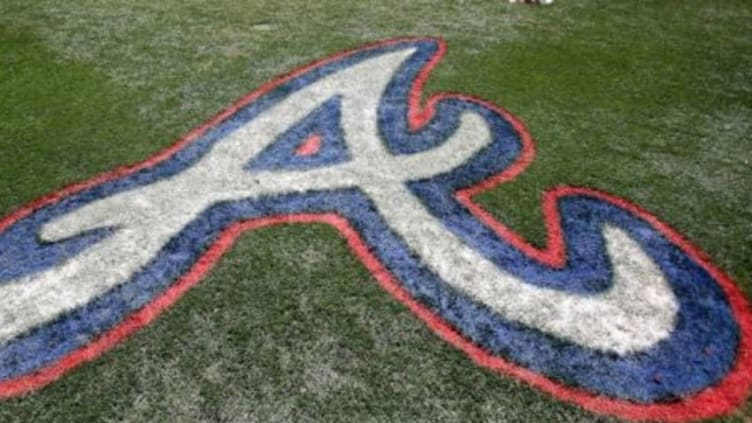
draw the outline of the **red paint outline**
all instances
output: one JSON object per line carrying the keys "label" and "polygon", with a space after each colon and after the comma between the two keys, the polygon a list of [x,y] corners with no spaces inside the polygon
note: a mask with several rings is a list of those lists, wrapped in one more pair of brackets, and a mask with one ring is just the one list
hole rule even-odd
{"label": "red paint outline", "polygon": [[[535,259],[552,266],[563,267],[566,255],[557,203],[559,198],[572,195],[586,195],[617,205],[647,221],[688,254],[719,282],[728,298],[741,330],[738,357],[733,368],[721,382],[681,401],[647,405],[598,396],[578,388],[572,388],[491,354],[467,340],[439,316],[412,298],[395,278],[379,261],[359,234],[345,218],[336,214],[297,214],[273,216],[237,222],[222,232],[215,242],[189,271],[149,304],[131,314],[119,324],[88,344],[36,372],[0,383],[0,397],[18,396],[44,387],[77,366],[95,359],[138,330],[150,323],[200,281],[242,233],[266,226],[295,223],[324,223],[335,227],[346,239],[349,246],[386,291],[412,311],[443,339],[464,352],[478,365],[515,377],[562,400],[573,402],[591,411],[632,419],[655,419],[677,421],[706,418],[728,413],[743,403],[752,385],[752,318],[747,301],[730,277],[712,264],[708,256],[676,231],[642,208],[624,199],[590,188],[567,186],[556,187],[543,194],[542,207],[548,233],[546,248],[538,249],[471,200],[474,196],[499,184],[511,181],[529,165],[535,153],[533,140],[523,123],[503,108],[481,99],[452,93],[440,93],[428,99],[425,105],[421,105],[423,87],[432,70],[446,53],[446,43],[440,39],[432,39],[439,44],[439,49],[418,75],[409,93],[409,125],[411,130],[418,130],[433,117],[436,103],[445,98],[457,98],[479,103],[496,111],[505,117],[519,134],[523,144],[522,154],[510,168],[473,186],[457,191],[456,198],[476,216],[514,246]],[[15,222],[39,209],[92,186],[127,175],[162,162],[246,105],[272,89],[309,70],[362,50],[425,38],[398,38],[353,49],[307,65],[267,83],[239,100],[165,149],[143,162],[117,168],[86,181],[70,185],[30,203],[0,220],[0,233]]]}

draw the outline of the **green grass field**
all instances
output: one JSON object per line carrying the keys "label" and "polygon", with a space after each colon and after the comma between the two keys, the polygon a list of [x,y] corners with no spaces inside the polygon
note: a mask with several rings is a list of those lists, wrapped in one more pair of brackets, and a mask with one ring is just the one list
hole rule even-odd
{"label": "green grass field", "polygon": [[[539,206],[541,191],[559,184],[592,186],[628,198],[660,217],[696,243],[752,298],[752,2],[741,0],[709,1],[633,1],[559,0],[551,7],[512,6],[500,1],[415,2],[363,1],[284,2],[273,6],[261,1],[85,1],[74,2],[2,0],[0,14],[0,216],[62,186],[150,156],[263,82],[314,60],[373,41],[407,35],[444,37],[450,49],[430,80],[427,91],[447,90],[475,95],[504,106],[526,123],[537,143],[536,161],[517,179],[477,198],[498,218],[540,245],[546,236]],[[39,392],[0,403],[0,421],[36,422],[62,421],[609,421],[512,379],[481,368],[437,336],[376,284],[334,229],[323,225],[298,225],[254,231],[243,236],[208,277],[154,323],[98,359],[80,367]],[[752,422],[752,401],[720,421]]]}

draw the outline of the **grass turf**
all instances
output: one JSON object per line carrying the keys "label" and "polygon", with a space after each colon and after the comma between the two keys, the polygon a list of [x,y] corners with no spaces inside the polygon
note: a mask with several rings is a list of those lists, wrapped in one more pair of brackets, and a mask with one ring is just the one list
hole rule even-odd
{"label": "grass turf", "polygon": [[[697,243],[752,296],[752,152],[752,33],[752,4],[741,0],[680,2],[567,0],[545,8],[506,5],[501,2],[448,2],[440,7],[428,2],[315,2],[286,2],[283,7],[270,7],[262,2],[87,2],[66,3],[5,0],[0,7],[0,211],[1,215],[57,187],[151,155],[243,94],[276,75],[341,50],[375,40],[404,35],[434,35],[446,38],[450,49],[430,81],[427,91],[448,90],[477,95],[509,109],[526,123],[537,140],[537,160],[517,180],[481,195],[478,199],[500,219],[540,244],[544,234],[538,203],[543,189],[562,183],[596,187],[636,201]],[[437,337],[377,286],[332,228],[314,225],[266,229],[246,234],[205,280],[155,323],[99,359],[77,369],[39,393],[0,403],[0,421],[181,420],[568,421],[590,421],[604,419],[477,366]],[[723,420],[752,420],[752,404]]]}

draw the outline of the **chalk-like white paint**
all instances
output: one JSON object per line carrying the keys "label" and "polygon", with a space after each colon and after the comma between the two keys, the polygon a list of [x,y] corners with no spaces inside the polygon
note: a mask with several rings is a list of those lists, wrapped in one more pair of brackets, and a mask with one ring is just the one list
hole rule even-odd
{"label": "chalk-like white paint", "polygon": [[[509,319],[590,348],[622,354],[642,350],[669,336],[679,305],[659,268],[623,230],[607,226],[603,228],[607,249],[614,267],[614,285],[604,293],[590,295],[570,293],[528,284],[493,264],[446,228],[406,187],[406,182],[448,172],[471,158],[491,141],[490,127],[480,114],[466,111],[461,117],[461,124],[448,140],[431,150],[411,155],[391,155],[378,136],[377,110],[382,92],[401,64],[415,51],[411,47],[379,55],[331,75],[287,97],[217,143],[197,163],[175,176],[99,200],[45,224],[39,236],[44,240],[55,241],[101,227],[117,227],[113,235],[56,267],[0,285],[0,343],[82,305],[125,281],[157,255],[167,242],[202,212],[217,202],[312,190],[358,187],[369,196],[390,226],[427,265],[447,283]],[[249,172],[242,166],[292,125],[335,94],[342,97],[342,128],[352,160],[318,169]]]}

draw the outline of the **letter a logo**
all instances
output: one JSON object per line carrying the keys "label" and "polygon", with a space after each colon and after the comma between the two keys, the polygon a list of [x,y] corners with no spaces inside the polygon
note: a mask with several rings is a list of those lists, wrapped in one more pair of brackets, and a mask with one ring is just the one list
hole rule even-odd
{"label": "letter a logo", "polygon": [[730,412],[746,398],[752,377],[751,320],[746,300],[732,281],[681,235],[643,209],[623,199],[589,188],[561,186],[544,193],[543,204],[549,243],[542,250],[531,245],[472,201],[475,194],[515,178],[533,158],[533,142],[520,122],[500,107],[469,96],[441,94],[422,102],[422,86],[445,51],[444,42],[432,39],[395,39],[340,54],[266,84],[165,151],[138,165],[122,168],[49,195],[0,220],[0,396],[13,396],[44,386],[81,363],[93,359],[150,322],[200,280],[242,232],[269,225],[321,222],[335,226],[378,283],[439,335],[482,366],[519,379],[560,398],[597,412],[629,418],[687,420]]}

